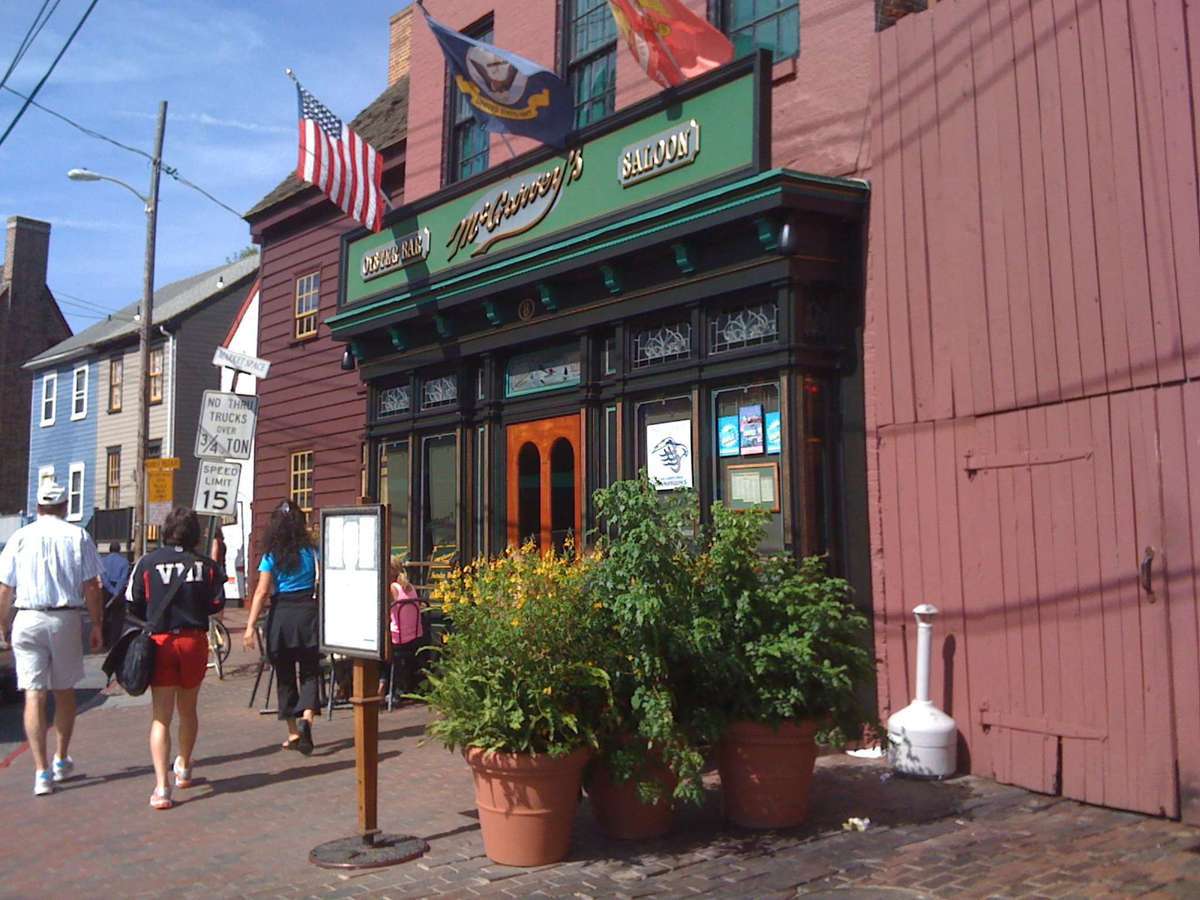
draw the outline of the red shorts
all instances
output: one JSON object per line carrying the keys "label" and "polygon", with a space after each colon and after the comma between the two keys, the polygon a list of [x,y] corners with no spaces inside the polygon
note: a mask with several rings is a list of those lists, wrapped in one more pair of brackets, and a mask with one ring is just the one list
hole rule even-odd
{"label": "red shorts", "polygon": [[186,689],[198,687],[205,678],[209,648],[206,631],[195,630],[176,634],[155,634],[151,636],[157,647],[155,654],[154,669],[150,684],[159,687],[180,687]]}

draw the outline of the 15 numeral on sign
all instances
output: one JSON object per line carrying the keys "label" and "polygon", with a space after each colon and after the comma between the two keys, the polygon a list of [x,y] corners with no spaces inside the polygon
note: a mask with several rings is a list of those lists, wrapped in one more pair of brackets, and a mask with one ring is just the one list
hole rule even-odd
{"label": "15 numeral on sign", "polygon": [[202,490],[203,500],[203,506],[206,508],[222,511],[229,509],[229,499],[228,492],[223,490],[212,491]]}

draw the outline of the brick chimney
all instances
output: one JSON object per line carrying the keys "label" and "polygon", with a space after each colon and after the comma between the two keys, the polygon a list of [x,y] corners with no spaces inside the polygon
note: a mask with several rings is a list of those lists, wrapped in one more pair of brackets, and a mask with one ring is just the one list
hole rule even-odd
{"label": "brick chimney", "polygon": [[411,33],[413,17],[413,6],[410,6],[391,17],[388,62],[388,87],[392,86],[409,72],[411,49]]}
{"label": "brick chimney", "polygon": [[29,459],[29,433],[32,375],[20,367],[26,360],[69,336],[71,331],[62,320],[46,285],[50,223],[19,216],[8,217],[3,271],[0,275],[0,293],[5,298],[0,307],[0,423],[0,514],[15,513],[26,507]]}
{"label": "brick chimney", "polygon": [[49,239],[51,226],[48,222],[12,215],[7,221],[7,231],[3,275],[3,286],[7,289],[9,307],[22,306],[26,309],[42,299],[47,277]]}

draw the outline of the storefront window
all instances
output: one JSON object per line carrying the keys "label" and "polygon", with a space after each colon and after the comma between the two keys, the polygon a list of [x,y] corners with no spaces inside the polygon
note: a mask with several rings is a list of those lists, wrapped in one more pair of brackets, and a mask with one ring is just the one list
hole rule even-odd
{"label": "storefront window", "polygon": [[409,410],[411,406],[411,395],[409,385],[405,384],[381,389],[378,394],[377,416],[383,418],[401,413]]}
{"label": "storefront window", "polygon": [[690,322],[682,321],[640,330],[635,334],[633,342],[632,367],[637,369],[691,356],[692,340],[692,331]]}
{"label": "storefront window", "polygon": [[808,492],[804,509],[804,554],[818,554],[826,552],[829,547],[829,525],[827,507],[829,469],[827,459],[828,451],[827,428],[828,411],[825,383],[806,376],[802,380],[805,438],[804,462]]}
{"label": "storefront window", "polygon": [[389,506],[390,515],[391,541],[390,553],[394,556],[398,555],[406,559],[410,559],[409,534],[410,485],[410,446],[408,440],[384,444],[381,452],[380,495]]}
{"label": "storefront window", "polygon": [[477,556],[486,554],[488,546],[486,505],[488,472],[487,457],[488,449],[487,426],[481,426],[476,429],[474,488],[474,529],[475,533],[474,552]]}
{"label": "storefront window", "polygon": [[714,429],[716,448],[714,463],[716,474],[714,496],[728,506],[736,509],[759,508],[770,513],[766,538],[761,549],[767,552],[783,551],[782,480],[783,434],[778,383],[764,383],[714,391]]}
{"label": "storefront window", "polygon": [[422,410],[454,405],[457,401],[457,381],[454,375],[426,378],[422,386]]}
{"label": "storefront window", "polygon": [[422,549],[424,560],[431,562],[449,562],[458,556],[458,451],[456,434],[448,434],[423,438],[423,498],[421,516]]}
{"label": "storefront window", "polygon": [[694,487],[695,456],[693,442],[692,404],[690,397],[676,397],[657,401],[640,403],[637,407],[638,454],[639,466],[645,468],[651,480],[662,490]]}
{"label": "storefront window", "polygon": [[776,341],[778,334],[778,305],[772,302],[751,306],[745,306],[718,313],[710,321],[710,352],[715,354]]}
{"label": "storefront window", "polygon": [[603,417],[603,441],[604,451],[600,487],[607,487],[618,480],[618,409],[616,405],[605,407]]}

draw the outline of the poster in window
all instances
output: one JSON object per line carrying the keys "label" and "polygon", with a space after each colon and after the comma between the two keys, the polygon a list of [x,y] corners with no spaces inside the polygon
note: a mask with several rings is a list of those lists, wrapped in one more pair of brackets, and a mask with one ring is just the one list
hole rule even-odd
{"label": "poster in window", "polygon": [[725,497],[726,505],[733,509],[749,509],[756,508],[774,512],[779,512],[778,467],[777,462],[760,462],[751,464],[730,465],[726,472]]}
{"label": "poster in window", "polygon": [[734,416],[722,416],[718,418],[718,448],[719,456],[724,457],[737,456],[740,452],[738,417]]}
{"label": "poster in window", "polygon": [[740,451],[742,455],[755,455],[764,453],[764,439],[762,405],[758,404],[744,406],[739,408]]}
{"label": "poster in window", "polygon": [[781,420],[780,414],[777,410],[776,412],[766,412],[765,417],[766,447],[766,453],[771,454],[780,453],[782,449],[782,443]]}
{"label": "poster in window", "polygon": [[650,481],[660,490],[670,490],[693,487],[692,468],[692,423],[690,419],[679,420],[646,425],[646,448],[647,470]]}

